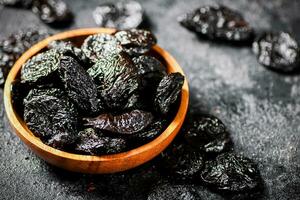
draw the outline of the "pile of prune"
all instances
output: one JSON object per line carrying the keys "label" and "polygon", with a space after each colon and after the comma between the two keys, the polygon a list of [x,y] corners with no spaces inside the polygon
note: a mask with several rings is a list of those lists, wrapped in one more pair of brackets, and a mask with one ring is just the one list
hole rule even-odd
{"label": "pile of prune", "polygon": [[34,13],[39,16],[39,17],[44,23],[52,25],[59,25],[59,26],[67,24],[73,20],[73,16],[71,12],[66,3],[62,0],[0,0],[0,5],[22,8],[27,9],[31,9],[33,13]]}
{"label": "pile of prune", "polygon": [[179,73],[167,73],[166,67],[162,64],[159,57],[154,57],[151,51],[152,46],[156,44],[156,38],[151,32],[144,30],[132,29],[117,32],[113,35],[103,34],[92,35],[86,38],[81,47],[77,47],[69,41],[55,41],[50,43],[47,50],[36,55],[23,64],[21,69],[20,78],[13,83],[12,92],[13,103],[18,113],[23,117],[29,129],[46,144],[58,149],[81,154],[96,155],[111,154],[125,151],[149,142],[160,135],[174,117],[176,112],[181,90],[185,78]]}
{"label": "pile of prune", "polygon": [[28,49],[33,45],[41,40],[45,38],[50,35],[45,30],[41,30],[27,29],[29,30],[24,30],[20,31],[0,40],[0,86],[3,87],[6,78],[11,68],[14,64],[17,59]]}
{"label": "pile of prune", "polygon": [[256,56],[259,63],[268,68],[278,72],[289,73],[299,71],[300,67],[300,46],[296,40],[291,34],[282,31],[278,32],[273,32],[271,31],[262,33],[255,38],[255,31],[243,17],[240,13],[222,5],[215,5],[213,6],[202,6],[190,12],[183,15],[178,18],[179,23],[186,28],[196,33],[203,38],[207,38],[211,40],[231,42],[236,45],[252,44],[253,51]]}
{"label": "pile of prune", "polygon": [[144,19],[144,12],[141,6],[138,2],[134,1],[120,1],[122,2],[112,3],[105,3],[98,6],[96,8],[93,13],[93,16],[95,21],[98,26],[103,27],[115,28],[124,30],[125,29],[130,29],[139,27],[142,23]]}
{"label": "pile of prune", "polygon": [[[215,191],[229,195],[238,195],[242,192],[257,192],[263,189],[260,174],[256,165],[253,161],[241,155],[235,154],[232,148],[231,142],[228,131],[220,119],[208,114],[192,114],[188,115],[180,132],[171,145],[164,151],[163,151],[158,159],[158,166],[161,172],[168,184],[159,184],[153,188],[149,195],[149,200],[155,197],[159,199],[157,195],[169,196],[172,200],[178,198],[173,197],[173,193],[179,195],[178,199],[185,199],[185,195],[193,197],[195,195],[186,189],[185,185],[191,186],[193,184],[206,186]],[[173,192],[167,194],[166,187]],[[175,190],[179,187],[182,189]]]}

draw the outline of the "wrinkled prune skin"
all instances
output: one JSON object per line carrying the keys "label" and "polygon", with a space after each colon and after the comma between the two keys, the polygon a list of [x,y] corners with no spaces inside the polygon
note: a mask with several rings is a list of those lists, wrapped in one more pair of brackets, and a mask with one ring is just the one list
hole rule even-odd
{"label": "wrinkled prune skin", "polygon": [[49,43],[47,47],[49,48],[47,49],[54,49],[60,52],[64,55],[68,55],[72,56],[77,59],[81,62],[84,68],[88,68],[90,65],[89,60],[81,49],[74,46],[70,41],[57,40]]}
{"label": "wrinkled prune skin", "polygon": [[267,67],[276,71],[287,72],[291,72],[300,69],[300,48],[297,42],[289,33],[283,32],[274,33],[270,32],[270,33],[265,32],[258,37],[253,44],[253,51],[256,56],[259,63]]}
{"label": "wrinkled prune skin", "polygon": [[135,144],[135,145],[139,144],[138,145],[144,144],[150,141],[151,141],[157,137],[163,132],[167,125],[167,121],[168,120],[159,118],[154,120],[144,129],[134,134],[132,134],[130,138],[131,142]]}
{"label": "wrinkled prune skin", "polygon": [[152,56],[144,55],[142,55],[138,57],[134,57],[133,60],[134,63],[138,69],[139,76],[140,75],[147,75],[150,73],[155,73],[157,72],[162,74],[164,75],[168,74],[166,73],[166,69],[161,62],[154,57]]}
{"label": "wrinkled prune skin", "polygon": [[194,115],[189,118],[186,122],[184,126],[183,131],[184,137],[188,144],[194,147],[207,153],[219,153],[229,148],[230,141],[229,134],[227,131],[225,126],[222,121],[215,117],[210,115],[206,115]]}
{"label": "wrinkled prune skin", "polygon": [[95,21],[98,26],[103,27],[116,28],[122,30],[136,28],[141,24],[144,18],[143,14],[143,10],[141,6],[138,2],[134,1],[128,1],[126,2],[117,2],[116,4],[110,3],[105,3],[100,5],[94,10],[93,15]]}
{"label": "wrinkled prune skin", "polygon": [[172,104],[175,103],[178,98],[179,94],[181,91],[184,81],[184,76],[179,73],[171,73],[164,77],[159,84],[157,88],[154,100],[154,109],[158,112],[165,115],[169,112]]}
{"label": "wrinkled prune skin", "polygon": [[90,128],[88,128],[78,133],[80,134],[79,135],[79,141],[76,146],[75,149],[78,153],[91,155],[95,155],[112,154],[121,152],[126,150],[127,146],[127,143],[125,139],[119,138],[114,138],[102,136],[99,136],[94,129]]}
{"label": "wrinkled prune skin", "polygon": [[11,92],[13,107],[14,105],[15,110],[17,110],[21,117],[22,115],[23,117],[24,109],[23,100],[28,94],[30,90],[30,88],[28,84],[22,84],[20,80],[16,80],[12,82]]}
{"label": "wrinkled prune skin", "polygon": [[129,30],[126,30],[115,33],[115,36],[117,39],[121,44],[123,48],[129,55],[134,56],[141,55],[147,53],[157,42],[157,40],[155,36],[149,31],[141,29],[133,29]]}
{"label": "wrinkled prune skin", "polygon": [[83,43],[81,47],[82,50],[85,54],[90,60],[90,61],[94,63],[98,61],[99,59],[104,57],[107,54],[115,53],[119,53],[123,50],[121,45],[120,43],[113,35],[101,33],[101,34],[92,35],[86,38]]}
{"label": "wrinkled prune skin", "polygon": [[82,120],[86,121],[85,126],[90,126],[97,130],[104,130],[109,131],[114,133],[118,133],[124,135],[128,135],[136,133],[146,128],[151,123],[153,119],[153,115],[149,112],[147,112],[139,110],[134,110],[129,112],[118,115],[106,114],[102,114],[95,118],[85,118]]}
{"label": "wrinkled prune skin", "polygon": [[148,92],[151,91],[153,92],[157,87],[162,78],[163,78],[166,74],[167,76],[166,69],[161,62],[154,57],[145,55],[140,56],[132,58],[133,62],[138,70],[138,73],[141,77],[141,85],[142,89],[140,90],[144,90]]}
{"label": "wrinkled prune skin", "polygon": [[29,128],[34,134],[35,136],[39,137],[54,147],[62,149],[69,145],[73,144],[75,141],[75,133],[77,133],[77,111],[74,105],[66,96],[62,90],[53,88],[51,89],[32,89],[29,93],[24,100],[24,120]]}
{"label": "wrinkled prune skin", "polygon": [[93,80],[80,64],[72,57],[68,56],[64,56],[60,58],[59,69],[59,74],[62,82],[63,82],[66,93],[67,92],[68,96],[76,105],[79,109],[85,115],[92,113],[98,113],[102,108],[100,100],[97,97],[97,88],[93,81]]}
{"label": "wrinkled prune skin", "polygon": [[213,160],[208,161],[205,163],[205,167],[201,173],[201,177],[202,181],[215,189],[219,190],[235,192],[239,192],[244,191],[251,190],[255,188],[259,185],[260,176],[255,164],[249,159],[232,153],[224,153],[219,155]]}
{"label": "wrinkled prune skin", "polygon": [[243,18],[241,14],[222,5],[217,5],[213,6],[203,6],[198,8],[191,12],[179,17],[179,21],[181,25],[209,39],[214,40],[221,40],[235,42],[245,41],[250,40],[253,36],[253,29],[249,25],[247,21]]}
{"label": "wrinkled prune skin", "polygon": [[44,30],[40,30],[26,29],[28,30],[23,30],[18,32],[11,35],[6,38],[0,40],[0,86],[3,86],[7,75],[11,68],[14,64],[17,59],[28,49],[34,44],[38,42],[43,39],[50,35]]}
{"label": "wrinkled prune skin", "polygon": [[76,136],[73,134],[72,134],[65,132],[61,132],[59,133],[54,135],[48,139],[46,139],[46,140],[42,138],[42,142],[43,140],[45,144],[57,149],[62,150],[70,150],[73,146],[76,140]]}
{"label": "wrinkled prune skin", "polygon": [[34,0],[32,6],[32,11],[37,14],[44,23],[54,25],[65,25],[72,21],[73,17],[73,16],[66,3],[62,0]]}
{"label": "wrinkled prune skin", "polygon": [[33,0],[0,0],[0,5],[8,6],[12,7],[25,8],[30,8],[32,5]]}
{"label": "wrinkled prune skin", "polygon": [[165,182],[167,183],[161,183],[152,189],[149,194],[147,200],[197,200],[201,199],[194,188],[190,186],[182,185],[175,185]]}
{"label": "wrinkled prune skin", "polygon": [[138,93],[140,82],[140,78],[138,75],[137,70],[132,61],[128,55],[124,53],[118,54],[111,54],[100,59],[89,69],[87,71],[94,80],[97,86],[98,90],[98,94],[101,99],[104,103],[107,108],[114,110],[118,110],[126,108],[129,108],[125,105],[134,105],[135,102],[128,103],[129,100],[136,100],[132,96]]}
{"label": "wrinkled prune skin", "polygon": [[161,164],[163,172],[170,174],[171,177],[181,181],[188,181],[196,179],[199,175],[204,165],[204,156],[201,152],[189,147],[189,146],[183,143],[178,144],[174,143],[163,152],[161,154],[162,161]]}
{"label": "wrinkled prune skin", "polygon": [[54,49],[52,49],[45,52],[39,54],[35,56],[30,59],[24,64],[23,65],[21,69],[21,79],[22,83],[32,83],[41,82],[45,79],[49,78],[52,74],[58,70],[60,61],[61,53]]}

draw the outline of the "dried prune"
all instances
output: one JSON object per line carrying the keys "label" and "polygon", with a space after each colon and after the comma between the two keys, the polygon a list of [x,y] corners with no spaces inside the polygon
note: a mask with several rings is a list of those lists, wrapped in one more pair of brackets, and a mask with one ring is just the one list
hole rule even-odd
{"label": "dried prune", "polygon": [[76,137],[75,135],[70,133],[71,132],[61,132],[52,136],[48,139],[42,138],[42,141],[44,141],[44,143],[54,148],[62,150],[71,150],[71,149],[75,143],[76,139]]}
{"label": "dried prune", "polygon": [[141,55],[143,56],[135,57],[132,59],[134,63],[138,70],[138,73],[141,77],[141,84],[142,90],[148,91],[147,92],[147,93],[156,89],[159,83],[164,76],[167,75],[166,70],[166,69],[159,60],[158,60],[154,57],[145,55]]}
{"label": "dried prune", "polygon": [[199,200],[200,198],[201,197],[197,194],[196,189],[190,186],[184,185],[175,185],[165,182],[167,183],[161,183],[152,189],[149,194],[147,200]]}
{"label": "dried prune", "polygon": [[26,8],[30,8],[32,4],[33,0],[0,0],[0,5],[9,6],[15,7]]}
{"label": "dried prune", "polygon": [[255,188],[259,185],[260,176],[255,164],[249,159],[242,156],[236,155],[232,153],[224,153],[219,155],[213,160],[207,161],[203,170],[201,174],[201,179],[207,184],[219,190],[238,192],[243,191],[251,190]]}
{"label": "dried prune", "polygon": [[213,40],[215,39],[229,41],[236,41],[234,42],[242,41],[246,41],[252,38],[253,34],[253,29],[249,25],[247,21],[243,18],[241,14],[222,5],[217,5],[213,6],[203,6],[198,8],[193,11],[182,16],[179,19],[180,24],[185,27],[201,35]]}
{"label": "dried prune", "polygon": [[204,151],[208,153],[218,153],[223,151],[229,147],[230,140],[229,135],[224,124],[217,118],[213,116],[209,115],[194,115],[189,118],[184,126],[183,132],[185,139],[187,143],[196,148]]}
{"label": "dried prune", "polygon": [[135,144],[143,144],[152,140],[162,133],[164,130],[167,124],[167,120],[163,119],[156,119],[144,129],[136,133],[131,135],[130,140]]}
{"label": "dried prune", "polygon": [[288,33],[284,32],[273,33],[263,33],[257,38],[253,44],[253,51],[255,54],[259,63],[271,69],[284,72],[289,72],[300,69],[300,49],[299,45],[295,39]]}
{"label": "dried prune", "polygon": [[14,64],[17,59],[29,48],[34,44],[43,39],[49,35],[45,30],[40,30],[26,29],[28,30],[23,30],[13,34],[6,38],[0,40],[0,87],[4,84],[6,77],[11,68]]}
{"label": "dried prune", "polygon": [[63,148],[75,142],[75,133],[77,133],[77,111],[73,103],[67,98],[62,90],[53,88],[51,89],[32,89],[29,93],[24,100],[24,119],[26,123],[29,128],[34,134],[36,136],[47,142],[57,148]]}
{"label": "dried prune", "polygon": [[72,21],[73,17],[73,16],[67,5],[64,1],[60,0],[34,0],[32,6],[32,11],[37,14],[44,23],[55,25],[66,25],[67,23]]}
{"label": "dried prune", "polygon": [[61,53],[54,49],[52,49],[45,52],[39,54],[35,56],[30,59],[24,64],[23,65],[21,71],[21,81],[24,83],[33,83],[42,81],[50,77],[53,73],[57,71],[59,67],[59,63],[61,55]]}
{"label": "dried prune", "polygon": [[162,160],[161,165],[164,172],[170,174],[173,178],[184,181],[187,180],[193,180],[197,178],[201,172],[202,169],[204,165],[204,156],[201,152],[189,147],[189,146],[183,143],[180,144],[174,143],[169,147],[165,151],[161,153]]}
{"label": "dried prune", "polygon": [[138,92],[139,85],[140,83],[140,79],[138,75],[137,70],[132,61],[124,52],[119,54],[112,54],[104,57],[98,60],[88,71],[89,75],[94,79],[96,83],[98,88],[98,92],[101,99],[104,103],[107,108],[114,109],[124,109],[126,105],[129,105],[127,100],[135,100],[130,97]]}
{"label": "dried prune", "polygon": [[74,57],[80,61],[83,65],[84,68],[88,68],[90,65],[90,64],[88,59],[82,50],[73,45],[70,41],[56,40],[57,41],[53,41],[48,44],[48,49],[55,49],[62,53],[64,55],[69,55]]}
{"label": "dried prune", "polygon": [[126,29],[137,28],[142,22],[144,17],[143,16],[143,10],[141,6],[138,2],[134,1],[129,1],[125,2],[117,2],[116,4],[110,3],[105,3],[100,5],[94,10],[93,15],[96,24],[102,27],[106,27],[115,28],[123,30]]}
{"label": "dried prune", "polygon": [[107,34],[101,33],[103,34],[100,34],[92,35],[86,38],[82,45],[81,49],[90,60],[95,63],[96,62],[105,55],[107,54],[114,53],[119,53],[123,50],[121,45],[120,43],[114,36]]}
{"label": "dried prune", "polygon": [[80,153],[94,155],[110,154],[122,152],[122,151],[126,150],[127,146],[126,140],[125,140],[121,138],[114,138],[102,136],[100,136],[96,133],[94,129],[90,128],[88,128],[78,133],[79,134],[80,140],[77,144],[74,150]]}
{"label": "dried prune", "polygon": [[130,55],[139,55],[147,53],[156,43],[157,41],[155,36],[149,31],[141,29],[133,29],[129,30],[126,30],[115,33],[115,37],[119,40],[124,50]]}
{"label": "dried prune", "polygon": [[95,113],[102,109],[101,101],[97,97],[97,88],[92,79],[89,75],[79,63],[73,58],[69,56],[64,56],[60,58],[59,70],[59,74],[62,81],[69,97],[77,106],[82,111],[86,114],[89,113]]}
{"label": "dried prune", "polygon": [[95,118],[84,118],[85,122],[86,120],[85,126],[91,126],[96,129],[102,130],[106,130],[112,132],[122,134],[131,134],[136,133],[144,129],[151,123],[153,119],[153,115],[151,113],[142,111],[140,110],[135,110],[119,115],[106,114],[102,114]]}
{"label": "dried prune", "polygon": [[179,73],[171,73],[164,77],[158,85],[154,100],[154,109],[159,112],[163,114],[167,114],[168,113],[170,109],[172,104],[175,103],[178,98],[179,94],[181,91],[184,81],[184,76],[183,76]]}
{"label": "dried prune", "polygon": [[30,90],[30,88],[28,84],[22,84],[20,80],[16,80],[13,82],[12,83],[11,93],[12,97],[12,102],[14,106],[14,107],[18,112],[22,117],[23,115],[24,107],[23,103],[23,99],[26,97]]}

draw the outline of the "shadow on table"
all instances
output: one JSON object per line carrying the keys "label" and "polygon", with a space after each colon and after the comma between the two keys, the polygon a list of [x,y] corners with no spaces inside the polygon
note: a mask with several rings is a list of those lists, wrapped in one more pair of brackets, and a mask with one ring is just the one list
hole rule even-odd
{"label": "shadow on table", "polygon": [[53,166],[49,164],[46,164],[46,167],[50,176],[54,177],[55,180],[62,184],[66,188],[63,188],[67,194],[98,199],[98,198],[117,199],[146,199],[149,192],[153,185],[161,179],[161,177],[152,162],[150,162],[135,169],[120,173],[103,175],[82,174],[80,173],[70,172]]}

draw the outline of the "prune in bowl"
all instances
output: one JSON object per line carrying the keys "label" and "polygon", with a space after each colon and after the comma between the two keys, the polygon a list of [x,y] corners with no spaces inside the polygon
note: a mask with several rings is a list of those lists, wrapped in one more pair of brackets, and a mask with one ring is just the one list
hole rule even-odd
{"label": "prune in bowl", "polygon": [[[70,135],[63,134],[56,137],[51,137],[45,144],[40,138],[36,137],[26,124],[23,119],[19,116],[17,111],[13,105],[11,88],[13,84],[19,76],[23,64],[39,53],[44,52],[52,41],[61,40],[67,40],[79,47],[88,36],[96,34],[113,34],[117,31],[115,29],[101,28],[91,28],[87,29],[81,29],[64,32],[49,37],[35,45],[22,55],[12,68],[5,83],[4,96],[5,107],[8,118],[11,125],[17,134],[25,144],[39,156],[46,161],[54,165],[72,171],[99,174],[123,171],[136,167],[150,160],[159,154],[170,144],[177,134],[182,125],[187,111],[189,99],[189,92],[186,77],[181,90],[178,106],[174,112],[174,116],[161,134],[151,141],[147,143],[130,150],[120,153],[115,153],[97,156],[95,155],[84,155],[90,152],[89,146],[94,146],[93,141],[98,141],[102,144],[106,143],[106,136],[98,138],[93,138],[82,139],[84,146],[77,147],[78,151],[85,152],[81,154],[71,153],[57,149],[47,145],[47,142],[56,146],[60,147],[61,143],[57,143],[63,138],[68,144],[72,144]],[[169,74],[178,72],[184,74],[176,60],[167,52],[155,44],[148,53],[156,57],[166,66],[167,72]],[[83,96],[89,96],[92,101],[94,97],[87,91],[80,93],[75,87],[70,88],[68,96],[74,98],[74,103]],[[66,64],[63,73],[62,73],[54,67],[51,73],[61,73],[64,81],[68,78],[67,74],[72,72]],[[46,84],[43,88],[39,88],[35,91],[48,91],[47,96],[52,102],[56,102],[58,98],[49,91]],[[91,152],[95,154],[106,149],[98,145],[96,151]],[[82,110],[90,109],[90,105],[94,105],[89,102],[88,107],[81,107]],[[120,147],[123,146],[122,140],[116,139]],[[134,128],[127,133],[139,131]],[[129,100],[139,98],[133,95]],[[66,57],[65,61],[72,60],[70,57]],[[145,140],[145,134],[139,137]],[[151,133],[149,137],[157,134]],[[29,81],[27,84],[35,84]],[[56,84],[54,81],[51,87]],[[63,86],[68,88],[68,84]],[[57,126],[53,128],[57,131]],[[81,76],[85,77],[83,72]],[[138,137],[134,140],[140,140]]]}

